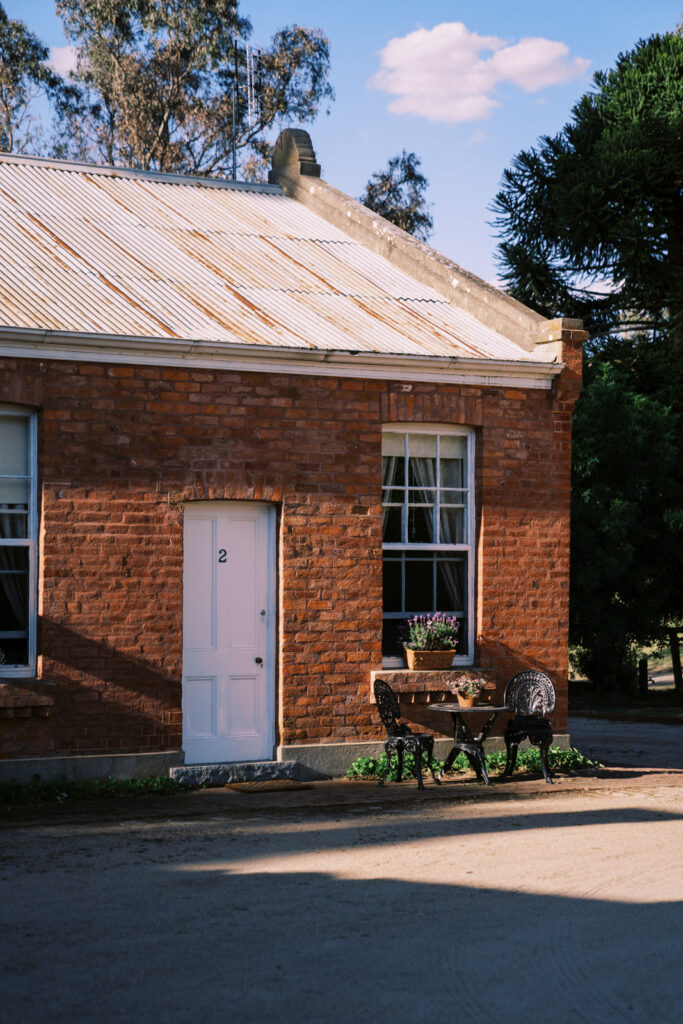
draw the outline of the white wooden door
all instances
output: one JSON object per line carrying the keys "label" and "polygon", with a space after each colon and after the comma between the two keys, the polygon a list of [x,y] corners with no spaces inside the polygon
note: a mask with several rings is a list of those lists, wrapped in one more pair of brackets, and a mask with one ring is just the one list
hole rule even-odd
{"label": "white wooden door", "polygon": [[274,508],[255,502],[198,502],[185,505],[184,552],[183,679],[182,683],[183,743],[186,763],[208,763],[271,759],[274,751],[274,599],[275,549]]}

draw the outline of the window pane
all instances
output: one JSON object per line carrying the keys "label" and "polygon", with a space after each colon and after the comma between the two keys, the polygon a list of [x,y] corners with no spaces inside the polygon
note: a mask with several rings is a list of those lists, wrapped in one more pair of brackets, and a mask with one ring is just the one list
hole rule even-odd
{"label": "window pane", "polygon": [[409,458],[408,487],[431,488],[436,488],[436,459]]}
{"label": "window pane", "polygon": [[434,511],[432,506],[414,506],[410,505],[408,511],[408,542],[412,544],[417,544],[434,543]]}
{"label": "window pane", "polygon": [[383,564],[383,604],[385,612],[395,612],[402,611],[401,560],[392,560],[385,558]]}
{"label": "window pane", "polygon": [[403,540],[402,525],[403,511],[402,507],[385,507],[383,509],[383,541],[386,543],[401,543]]}
{"label": "window pane", "polygon": [[[29,551],[27,547],[8,547],[0,545],[0,634],[7,632],[28,632],[29,561]],[[17,664],[18,662],[10,660],[7,647],[13,641],[0,635],[0,646],[5,654],[7,664]]]}
{"label": "window pane", "polygon": [[409,463],[408,484],[412,487],[436,487],[436,437],[432,435],[415,435],[411,434],[408,439],[409,447]]}
{"label": "window pane", "polygon": [[441,487],[462,488],[466,486],[465,478],[466,464],[466,438],[441,435],[440,439]]}
{"label": "window pane", "polygon": [[396,486],[402,488],[406,485],[404,475],[405,471],[404,467],[405,461],[403,457],[384,457],[382,466],[383,476],[383,484],[385,487]]}
{"label": "window pane", "polygon": [[468,631],[468,622],[466,617],[460,618],[460,627],[458,635],[458,642],[456,652],[458,656],[466,656],[469,654]]}
{"label": "window pane", "polygon": [[27,507],[28,503],[29,486],[29,482],[25,480],[20,480],[4,479],[0,478],[0,509],[3,505]]}
{"label": "window pane", "polygon": [[423,458],[436,459],[436,435],[419,433],[417,434],[409,434],[408,439],[408,450],[409,458]]}
{"label": "window pane", "polygon": [[441,506],[440,513],[440,538],[439,542],[442,544],[465,544],[465,513],[463,508],[453,508]]}
{"label": "window pane", "polygon": [[7,638],[0,635],[0,648],[4,653],[5,659],[2,667],[6,669],[10,666],[15,666],[24,667],[28,665],[28,636]]}
{"label": "window pane", "polygon": [[406,611],[410,613],[432,611],[434,604],[434,561],[432,556],[428,554],[426,559],[420,560],[413,558],[410,554],[406,554],[405,563],[405,605]]}
{"label": "window pane", "polygon": [[27,537],[27,514],[23,511],[16,511],[14,506],[11,507],[14,511],[8,511],[6,506],[0,505],[0,540],[5,539],[23,539]]}
{"label": "window pane", "polygon": [[462,505],[466,504],[468,491],[464,489],[441,489],[439,492],[441,503],[451,505]]}
{"label": "window pane", "polygon": [[442,459],[449,459],[464,460],[466,456],[466,439],[464,436],[440,434],[440,454]]}
{"label": "window pane", "polygon": [[382,456],[404,457],[404,452],[405,438],[403,433],[396,433],[384,432],[382,438]]}
{"label": "window pane", "polygon": [[466,607],[466,557],[447,557],[438,555],[436,559],[436,579],[437,589],[436,598],[437,610],[448,612],[463,612]]}
{"label": "window pane", "polygon": [[5,416],[0,414],[0,475],[13,475],[26,476],[29,472],[29,420],[25,417]]}
{"label": "window pane", "polygon": [[382,651],[384,657],[397,657],[404,655],[403,638],[405,627],[405,619],[383,619]]}
{"label": "window pane", "polygon": [[435,487],[412,486],[408,488],[408,500],[414,504],[434,504],[436,500],[437,490]]}

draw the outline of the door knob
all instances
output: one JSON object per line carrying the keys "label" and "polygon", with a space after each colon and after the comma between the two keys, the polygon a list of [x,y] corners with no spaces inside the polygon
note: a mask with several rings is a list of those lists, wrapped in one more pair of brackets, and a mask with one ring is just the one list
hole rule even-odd
{"label": "door knob", "polygon": [[261,657],[256,657],[255,659],[255,663],[262,666],[263,660]]}

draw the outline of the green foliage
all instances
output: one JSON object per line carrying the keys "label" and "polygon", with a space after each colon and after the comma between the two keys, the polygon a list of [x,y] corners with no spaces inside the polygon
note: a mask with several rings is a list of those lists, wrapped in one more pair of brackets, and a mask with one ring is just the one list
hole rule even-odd
{"label": "green foliage", "polygon": [[511,294],[548,316],[581,317],[593,337],[586,350],[583,391],[574,414],[570,636],[576,667],[600,687],[625,689],[635,684],[638,646],[662,641],[668,624],[683,620],[683,389],[683,36],[674,33],[639,42],[631,52],[620,55],[613,70],[596,74],[593,89],[574,106],[571,120],[556,137],[540,139],[539,147],[519,154],[505,173],[494,207],[501,240],[499,253]]}
{"label": "green foliage", "polygon": [[360,202],[392,223],[423,241],[427,241],[433,228],[433,220],[428,211],[428,205],[426,201],[427,179],[419,170],[421,162],[415,153],[407,153],[404,149],[402,155],[390,158],[386,170],[374,173],[368,181],[364,195],[360,197]]}
{"label": "green foliage", "polygon": [[[602,767],[599,763],[588,759],[575,748],[567,750],[557,747],[551,747],[548,756],[549,767],[553,770],[568,772]],[[346,772],[348,779],[379,779],[383,774],[386,767],[386,754],[382,753],[378,759],[370,757],[361,757],[355,760]],[[532,747],[518,752],[515,774],[541,772],[540,754],[537,748]],[[506,756],[505,752],[493,752],[485,756],[486,766],[489,773],[502,773],[505,766]],[[458,753],[448,774],[457,774],[470,771],[471,767],[465,754]],[[407,753],[404,758],[404,778],[416,778],[414,755]],[[389,773],[387,777],[388,781],[397,781],[398,771],[398,755],[392,755]],[[424,753],[422,770],[424,778],[429,772],[427,757]],[[443,771],[443,763],[435,759],[434,764],[436,773]]]}
{"label": "green foliage", "polygon": [[674,346],[664,338],[646,342],[616,341],[592,357],[586,368],[586,386],[575,412],[572,502],[571,634],[575,646],[574,662],[581,673],[606,688],[623,688],[636,682],[637,648],[665,640],[668,621],[683,619],[683,592],[679,584],[683,574],[683,402],[683,365]]}
{"label": "green foliage", "polygon": [[120,780],[110,777],[102,779],[75,781],[61,776],[45,779],[35,774],[29,783],[20,783],[15,781],[0,783],[0,814],[4,810],[22,806],[29,807],[49,803],[60,803],[77,800],[81,801],[144,796],[153,794],[164,795],[185,791],[190,787],[167,776]]}
{"label": "green foliage", "polygon": [[50,51],[26,27],[21,21],[9,19],[0,2],[0,150],[11,152],[34,152],[41,147],[42,133],[38,118],[32,112],[31,103],[39,93],[53,99],[64,95],[64,84],[58,75],[46,65]]}
{"label": "green foliage", "polygon": [[620,55],[613,70],[594,75],[594,89],[583,96],[572,110],[572,119],[556,137],[542,137],[539,147],[520,153],[505,174],[493,208],[502,241],[498,249],[505,280],[514,296],[548,316],[581,316],[592,335],[621,330],[626,318],[631,328],[674,331],[680,336],[683,326],[683,198],[680,179],[683,162],[683,38],[675,33],[640,41],[631,52]]}
{"label": "green foliage", "polygon": [[[233,142],[240,153],[243,175],[261,177],[270,148],[267,132],[277,124],[312,121],[322,105],[335,98],[329,82],[329,43],[320,30],[293,26],[281,29],[262,53],[257,85],[259,103],[251,118],[245,100],[247,74],[244,45],[238,46],[236,74],[234,37],[250,38],[251,22],[239,14],[237,0],[56,0],[68,40],[78,48],[77,67],[72,77],[80,89],[78,102],[64,108],[59,154],[142,168],[200,175],[230,173]],[[239,83],[234,141],[232,92],[235,79]]]}

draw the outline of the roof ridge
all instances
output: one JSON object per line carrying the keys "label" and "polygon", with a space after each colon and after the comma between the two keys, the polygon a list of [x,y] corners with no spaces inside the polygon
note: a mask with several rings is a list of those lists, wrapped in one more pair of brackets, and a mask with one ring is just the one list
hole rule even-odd
{"label": "roof ridge", "polygon": [[269,194],[284,195],[282,188],[278,185],[258,182],[245,182],[222,178],[215,178],[171,172],[154,171],[69,160],[0,151],[0,163],[28,165],[63,171],[84,172],[105,176],[160,181],[175,184],[196,186],[197,185],[209,188],[225,188],[231,190],[260,192]]}

